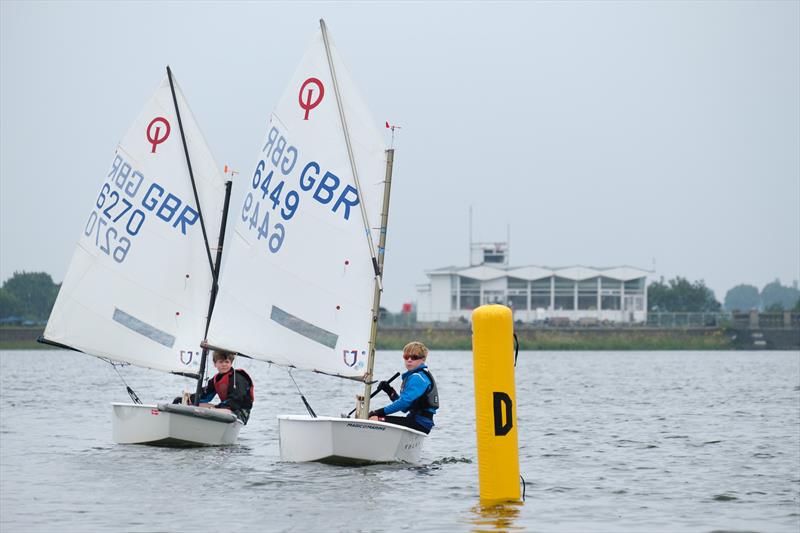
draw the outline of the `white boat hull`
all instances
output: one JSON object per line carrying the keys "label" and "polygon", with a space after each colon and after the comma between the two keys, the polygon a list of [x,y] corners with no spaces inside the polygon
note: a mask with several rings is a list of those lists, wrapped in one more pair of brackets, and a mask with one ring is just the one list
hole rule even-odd
{"label": "white boat hull", "polygon": [[346,418],[324,417],[313,418],[309,416],[293,415],[279,415],[280,452],[281,460],[293,462],[319,462],[346,465],[358,465],[397,462],[418,463],[421,455],[422,447],[426,434],[412,429],[384,422]]}
{"label": "white boat hull", "polygon": [[192,414],[192,410],[201,408],[184,407],[188,414],[164,411],[164,405],[146,404],[112,403],[112,417],[113,439],[118,444],[141,444],[172,447],[222,446],[235,444],[243,423],[237,419],[230,421],[218,420]]}

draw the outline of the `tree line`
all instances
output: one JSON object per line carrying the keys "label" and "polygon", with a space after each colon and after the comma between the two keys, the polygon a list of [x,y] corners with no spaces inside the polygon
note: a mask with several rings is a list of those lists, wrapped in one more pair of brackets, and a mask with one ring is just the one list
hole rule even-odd
{"label": "tree line", "polygon": [[795,282],[794,287],[783,286],[778,279],[769,283],[760,291],[754,285],[741,284],[734,287],[726,293],[724,304],[726,309],[730,311],[747,311],[753,309],[769,312],[777,312],[788,310],[800,312],[800,290]]}
{"label": "tree line", "polygon": [[648,284],[648,310],[652,312],[719,312],[723,310],[745,312],[753,309],[766,312],[780,312],[786,310],[800,312],[800,291],[796,285],[792,287],[782,285],[778,279],[769,283],[760,291],[754,285],[740,284],[727,291],[724,300],[724,305],[717,300],[713,291],[706,286],[703,280],[692,282],[680,276],[668,281],[661,280]]}
{"label": "tree line", "polygon": [[55,302],[56,297],[60,288],[60,284],[55,284],[49,274],[42,272],[16,272],[12,277],[5,281],[0,289],[0,323],[42,323],[46,321]]}
{"label": "tree line", "polygon": [[[748,311],[752,309],[768,312],[777,312],[787,310],[800,311],[800,292],[796,284],[792,287],[782,285],[777,279],[760,290],[752,285],[740,284],[727,291],[724,300],[724,305],[717,300],[713,291],[706,286],[703,280],[692,282],[680,276],[665,282],[664,277],[648,285],[648,312],[720,312],[723,308],[728,311]],[[54,283],[50,275],[43,272],[17,272],[0,286],[0,323],[43,323],[47,320],[61,285]]]}

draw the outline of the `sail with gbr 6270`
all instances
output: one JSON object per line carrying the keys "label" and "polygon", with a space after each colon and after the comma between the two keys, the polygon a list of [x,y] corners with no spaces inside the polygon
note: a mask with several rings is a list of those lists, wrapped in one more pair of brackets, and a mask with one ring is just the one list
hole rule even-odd
{"label": "sail with gbr 6270", "polygon": [[[200,364],[200,342],[204,337],[215,266],[208,242],[215,246],[219,239],[226,185],[183,95],[170,70],[121,141],[90,208],[80,238],[43,335],[44,342],[64,346],[100,358],[197,378]],[[156,405],[114,404],[114,432],[116,441],[184,445],[227,444],[234,442],[241,424],[220,416],[218,421],[205,423],[207,413],[179,415],[160,410]],[[184,439],[179,433],[182,426],[195,436]]]}

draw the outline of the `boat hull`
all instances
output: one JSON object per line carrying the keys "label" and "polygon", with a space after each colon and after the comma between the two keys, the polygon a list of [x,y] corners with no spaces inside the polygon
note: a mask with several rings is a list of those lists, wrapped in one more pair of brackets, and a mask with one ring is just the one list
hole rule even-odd
{"label": "boat hull", "polygon": [[205,409],[188,406],[174,406],[168,412],[165,405],[146,404],[112,403],[112,417],[113,439],[118,444],[141,444],[157,446],[176,447],[222,446],[236,444],[243,423],[234,416],[217,416],[223,413],[214,413],[212,419],[204,413]]}
{"label": "boat hull", "polygon": [[397,462],[419,463],[423,443],[427,434],[412,429],[383,422],[357,419],[328,417],[316,417],[293,415],[279,415],[280,452],[281,460],[293,462],[319,462],[343,465],[360,465]]}

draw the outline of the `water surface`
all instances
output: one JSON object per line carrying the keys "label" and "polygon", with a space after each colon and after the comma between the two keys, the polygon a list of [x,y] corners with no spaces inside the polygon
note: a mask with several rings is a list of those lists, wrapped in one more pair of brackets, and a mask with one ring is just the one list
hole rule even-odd
{"label": "water surface", "polygon": [[[0,531],[185,531],[191,529],[277,531],[398,531],[413,522],[415,529],[427,531],[730,531],[797,532],[800,527],[800,353],[792,352],[522,352],[519,357],[516,380],[521,473],[526,481],[526,502],[492,509],[479,506],[471,352],[432,352],[428,362],[438,382],[442,407],[419,464],[353,468],[279,462],[276,414],[305,412],[287,370],[254,361],[236,361],[249,371],[256,382],[256,404],[237,446],[225,448],[170,449],[114,444],[111,440],[111,401],[130,401],[119,377],[110,365],[90,356],[64,351],[0,351]],[[318,414],[337,415],[351,410],[358,387],[348,381],[297,371],[292,374]],[[119,371],[144,401],[163,401],[179,394],[191,382],[179,377],[126,366]],[[402,368],[399,352],[379,352],[376,375],[389,376]]]}

